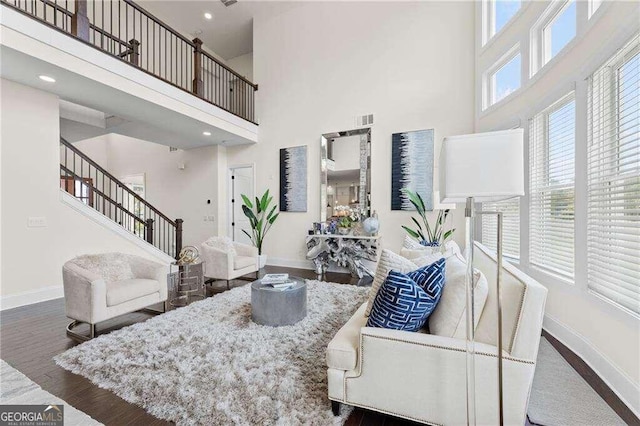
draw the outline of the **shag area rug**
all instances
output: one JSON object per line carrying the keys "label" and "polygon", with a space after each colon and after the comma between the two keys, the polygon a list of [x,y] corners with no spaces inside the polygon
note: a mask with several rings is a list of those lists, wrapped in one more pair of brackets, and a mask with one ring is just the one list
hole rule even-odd
{"label": "shag area rug", "polygon": [[295,325],[274,328],[255,324],[251,321],[250,284],[240,287],[94,339],[66,351],[55,358],[56,363],[63,368],[87,378],[100,387],[110,390],[127,401],[141,406],[152,415],[182,425],[249,425],[290,425],[294,424],[319,425],[343,424],[351,410],[343,410],[341,417],[333,417],[327,395],[325,351],[328,344],[338,330],[367,298],[369,288],[307,280],[308,316]]}
{"label": "shag area rug", "polygon": [[103,425],[86,414],[46,391],[19,371],[10,366],[6,361],[0,359],[0,404],[5,405],[31,405],[35,404],[48,405],[64,405],[64,424],[68,426],[101,426]]}

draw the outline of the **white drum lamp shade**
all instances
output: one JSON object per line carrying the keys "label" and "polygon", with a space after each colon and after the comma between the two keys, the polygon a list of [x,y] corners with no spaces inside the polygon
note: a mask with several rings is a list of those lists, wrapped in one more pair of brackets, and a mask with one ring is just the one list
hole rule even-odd
{"label": "white drum lamp shade", "polygon": [[443,141],[440,156],[440,198],[442,203],[451,203],[464,202],[470,197],[474,197],[474,202],[496,201],[524,195],[524,170],[523,129],[510,130],[446,137]]}

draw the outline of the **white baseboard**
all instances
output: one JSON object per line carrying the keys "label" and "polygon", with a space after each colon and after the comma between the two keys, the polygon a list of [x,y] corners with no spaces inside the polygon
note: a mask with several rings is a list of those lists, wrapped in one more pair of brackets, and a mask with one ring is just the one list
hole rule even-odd
{"label": "white baseboard", "polygon": [[592,369],[637,417],[640,417],[640,401],[637,396],[640,395],[640,385],[636,383],[607,357],[596,348],[584,337],[556,319],[547,314],[544,318],[543,327],[549,334],[556,338],[578,356]]}
{"label": "white baseboard", "polygon": [[[267,257],[267,265],[301,269],[310,270],[315,270],[315,266],[313,261],[307,260],[296,260],[280,258],[275,258]],[[347,273],[351,273],[347,268],[343,268],[334,264],[330,264],[328,271],[330,272]]]}
{"label": "white baseboard", "polygon": [[311,270],[315,270],[315,267],[312,261],[306,260],[296,260],[280,258],[275,258],[268,256],[267,259],[267,265],[301,269]]}
{"label": "white baseboard", "polygon": [[63,297],[63,286],[52,286],[36,290],[29,291],[21,293],[8,295],[0,297],[0,310],[2,311],[18,307],[37,303]]}

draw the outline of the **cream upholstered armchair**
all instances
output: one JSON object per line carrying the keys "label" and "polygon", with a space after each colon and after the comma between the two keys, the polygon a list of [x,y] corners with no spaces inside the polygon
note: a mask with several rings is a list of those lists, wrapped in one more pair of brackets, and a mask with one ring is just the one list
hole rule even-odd
{"label": "cream upholstered armchair", "polygon": [[[428,424],[453,425],[466,424],[466,348],[464,339],[427,334],[368,327],[364,304],[338,332],[327,348],[328,382],[328,395],[335,413],[339,412],[341,403],[361,407]],[[506,263],[501,284],[503,308],[504,425],[524,425],[539,344],[547,292],[546,288],[511,265]],[[499,424],[498,411],[497,350],[497,300],[495,282],[497,265],[494,257],[486,248],[476,243],[474,266],[485,274],[489,285],[489,294],[476,329],[475,360],[476,390],[476,423],[482,425]]]}
{"label": "cream upholstered armchair", "polygon": [[256,247],[236,242],[227,237],[213,237],[201,244],[201,258],[205,263],[205,277],[209,280],[225,280],[229,289],[229,281],[254,272],[257,279],[259,269],[258,250]]}
{"label": "cream upholstered armchair", "polygon": [[[168,266],[157,263],[138,256],[119,253],[107,253],[105,254],[85,255],[77,257],[65,263],[63,267],[63,282],[66,311],[66,315],[74,320],[67,328],[67,335],[78,340],[87,340],[95,337],[95,327],[96,323],[145,308],[157,303],[166,302],[168,293],[167,282]],[[79,323],[88,323],[90,328],[88,337],[73,330]]]}

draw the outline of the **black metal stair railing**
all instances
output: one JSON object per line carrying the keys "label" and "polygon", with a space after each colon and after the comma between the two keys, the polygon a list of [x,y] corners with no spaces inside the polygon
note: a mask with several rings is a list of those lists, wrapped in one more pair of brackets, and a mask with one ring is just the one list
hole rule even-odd
{"label": "black metal stair railing", "polygon": [[205,51],[200,39],[189,40],[131,0],[0,0],[0,4],[9,6],[82,41],[176,87],[192,94],[235,115],[255,124],[255,96],[258,86],[240,75]]}
{"label": "black metal stair railing", "polygon": [[182,248],[182,237],[183,223],[182,219],[171,220],[125,184],[116,178],[65,139],[61,138],[60,165],[60,187],[84,203],[120,225],[126,230],[153,245],[175,259]]}

